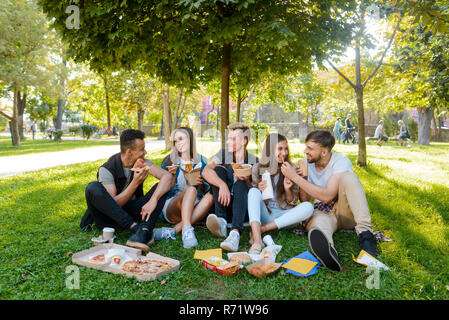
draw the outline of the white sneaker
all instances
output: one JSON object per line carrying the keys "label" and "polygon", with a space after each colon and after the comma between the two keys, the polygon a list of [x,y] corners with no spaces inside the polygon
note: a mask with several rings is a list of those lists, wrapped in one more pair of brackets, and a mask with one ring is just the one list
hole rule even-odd
{"label": "white sneaker", "polygon": [[209,214],[206,221],[206,225],[210,232],[216,236],[219,237],[225,238],[227,234],[227,222],[224,218],[220,218],[218,217],[214,214]]}
{"label": "white sneaker", "polygon": [[182,231],[182,235],[183,247],[188,249],[191,248],[196,247],[198,244],[198,242],[194,232],[194,228],[191,226],[186,226],[188,227],[184,227]]}
{"label": "white sneaker", "polygon": [[238,231],[232,230],[229,234],[229,235],[220,245],[221,248],[228,251],[232,252],[236,252],[238,250],[239,244],[240,235]]}

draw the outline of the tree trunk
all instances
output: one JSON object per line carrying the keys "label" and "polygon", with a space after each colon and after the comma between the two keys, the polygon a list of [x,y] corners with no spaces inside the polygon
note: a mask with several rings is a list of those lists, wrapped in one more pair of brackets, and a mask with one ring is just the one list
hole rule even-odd
{"label": "tree trunk", "polygon": [[423,108],[418,108],[417,107],[419,116],[418,121],[418,144],[425,145],[429,145],[430,143],[430,128],[433,115],[433,110],[434,109],[425,107]]}
{"label": "tree trunk", "polygon": [[138,122],[138,130],[143,131],[143,120],[145,112],[145,110],[141,107],[139,106],[137,110]]}
{"label": "tree trunk", "polygon": [[110,113],[109,96],[108,88],[107,84],[107,80],[106,76],[103,76],[104,84],[106,108],[107,110],[107,132],[108,136],[111,136],[112,134],[111,117]]}
{"label": "tree trunk", "polygon": [[242,98],[241,91],[238,91],[237,103],[236,118],[236,122],[240,122],[240,118],[241,108]]}
{"label": "tree trunk", "polygon": [[362,167],[365,167],[367,163],[366,145],[365,136],[365,121],[364,117],[363,94],[363,88],[361,80],[361,74],[360,61],[361,63],[359,41],[357,40],[355,45],[356,71],[356,82],[355,87],[356,99],[358,114],[358,136],[359,134],[358,143],[358,155],[357,164]]}
{"label": "tree trunk", "polygon": [[62,128],[62,122],[64,107],[65,101],[62,99],[58,99],[57,108],[57,115],[56,119],[55,128],[57,130],[61,130]]}
{"label": "tree trunk", "polygon": [[222,148],[225,148],[226,134],[226,130],[229,123],[229,87],[230,81],[231,59],[231,45],[232,44],[228,43],[223,46],[222,63],[222,68],[221,91],[221,142]]}
{"label": "tree trunk", "polygon": [[25,109],[26,103],[27,93],[25,92],[21,95],[21,91],[18,91],[17,101],[18,115],[18,126],[20,139],[23,140],[25,139],[24,134],[24,130],[23,117]]}
{"label": "tree trunk", "polygon": [[170,136],[171,132],[170,127],[171,122],[170,119],[170,114],[169,93],[169,86],[167,83],[166,88],[163,92],[163,113],[164,129],[165,149],[167,150],[171,149],[170,140]]}
{"label": "tree trunk", "polygon": [[[63,99],[58,99],[58,105],[57,103],[58,108],[57,111],[57,115],[55,127],[56,130],[61,130],[62,128],[62,121],[64,108],[65,104],[65,100]],[[61,79],[62,83],[62,91],[61,95],[64,96],[65,87],[65,83],[64,79]],[[64,57],[63,60],[64,67],[66,67],[66,60]]]}
{"label": "tree trunk", "polygon": [[171,128],[174,129],[177,127],[180,113],[180,108],[182,100],[183,90],[183,88],[179,88],[178,93],[177,103],[173,114],[172,123]]}
{"label": "tree trunk", "polygon": [[299,110],[298,112],[298,120],[299,132],[298,132],[300,141],[301,140],[304,141],[308,133],[308,128],[307,123],[303,120],[305,120],[305,116]]}
{"label": "tree trunk", "polygon": [[13,114],[12,120],[13,130],[13,145],[18,146],[20,145],[20,138],[18,122],[18,98],[19,92],[16,88],[14,91]]}

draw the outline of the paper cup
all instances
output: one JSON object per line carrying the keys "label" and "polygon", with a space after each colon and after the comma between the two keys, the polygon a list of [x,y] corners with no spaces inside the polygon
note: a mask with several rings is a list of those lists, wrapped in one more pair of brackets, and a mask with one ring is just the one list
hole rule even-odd
{"label": "paper cup", "polygon": [[103,229],[103,239],[105,240],[109,240],[113,238],[114,236],[115,229],[113,228],[106,227],[104,228]]}
{"label": "paper cup", "polygon": [[301,160],[299,162],[299,166],[302,170],[303,171],[303,175],[304,177],[308,176],[308,163]]}

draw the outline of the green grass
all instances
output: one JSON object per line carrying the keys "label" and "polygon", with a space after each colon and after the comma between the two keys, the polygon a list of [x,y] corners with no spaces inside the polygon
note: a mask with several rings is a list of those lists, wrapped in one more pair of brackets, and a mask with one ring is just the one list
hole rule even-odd
{"label": "green grass", "polygon": [[113,145],[119,145],[119,141],[103,140],[91,140],[87,141],[83,140],[64,140],[57,142],[47,139],[39,139],[33,140],[28,138],[28,139],[21,141],[20,146],[13,146],[11,142],[11,138],[9,137],[0,136],[0,157],[22,155],[26,154],[48,152],[61,151],[79,148],[83,148],[96,146]]}
{"label": "green grass", "polygon": [[[355,233],[338,232],[333,237],[343,267],[339,274],[323,268],[313,277],[300,278],[280,273],[265,279],[254,278],[244,270],[233,277],[226,277],[204,269],[198,261],[192,259],[194,250],[183,249],[179,234],[176,241],[168,240],[157,242],[152,247],[153,252],[179,260],[182,264],[179,271],[152,282],[142,282],[120,275],[115,275],[80,266],[80,290],[66,289],[66,267],[72,264],[67,252],[77,252],[91,247],[91,238],[100,234],[99,229],[84,233],[79,228],[79,221],[85,210],[84,190],[87,183],[95,179],[96,171],[103,161],[98,161],[38,171],[0,179],[0,299],[269,299],[449,299],[449,249],[448,245],[449,233],[449,144],[435,144],[428,147],[419,146],[410,148],[368,145],[368,168],[354,167],[365,189],[375,230],[381,230],[394,241],[379,243],[380,258],[392,271],[381,271],[379,289],[367,289],[366,282],[369,276],[365,268],[352,260],[360,251]],[[276,261],[282,261],[309,249],[307,237],[294,234],[291,229],[270,232],[276,243],[283,246]],[[221,240],[213,237],[204,226],[197,226],[195,230],[199,243],[198,249],[218,248]],[[346,154],[355,165],[357,155],[357,146],[337,145],[336,151]],[[291,143],[290,148],[295,160],[302,158],[303,143]],[[249,249],[248,229],[245,229],[241,239],[241,251]],[[121,232],[115,242],[124,245],[131,233]],[[152,153],[152,157],[158,165],[166,153]],[[149,189],[155,180],[145,182],[145,190]],[[210,150],[206,156],[211,156],[214,152]],[[166,225],[158,221],[158,226]]]}

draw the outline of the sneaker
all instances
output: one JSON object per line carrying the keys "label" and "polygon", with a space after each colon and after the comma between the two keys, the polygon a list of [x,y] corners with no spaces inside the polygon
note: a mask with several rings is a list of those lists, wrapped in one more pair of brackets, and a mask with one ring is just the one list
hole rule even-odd
{"label": "sneaker", "polygon": [[332,270],[337,271],[341,271],[341,267],[336,250],[332,246],[323,232],[318,228],[312,228],[308,233],[308,238],[310,247],[313,253],[322,264],[326,267]]}
{"label": "sneaker", "polygon": [[194,228],[191,226],[186,226],[188,227],[184,227],[182,231],[182,239],[184,248],[188,248],[187,249],[195,247],[198,245],[198,242],[194,232]]}
{"label": "sneaker", "polygon": [[163,227],[161,228],[157,228],[153,230],[154,238],[157,241],[164,239],[169,239],[176,240],[175,235],[175,230],[171,228],[167,227]]}
{"label": "sneaker", "polygon": [[206,226],[212,234],[213,234],[218,237],[225,238],[227,234],[227,222],[224,218],[220,218],[218,217],[214,214],[209,214],[206,221]]}
{"label": "sneaker", "polygon": [[377,257],[377,242],[375,236],[369,231],[364,231],[359,234],[358,238],[361,249],[365,251],[374,257]]}
{"label": "sneaker", "polygon": [[232,252],[236,252],[238,250],[239,244],[240,235],[238,231],[234,230],[232,230],[229,234],[229,235],[220,245],[221,248],[228,251]]}
{"label": "sneaker", "polygon": [[144,251],[147,252],[150,250],[150,245],[154,243],[154,238],[152,230],[147,229],[149,228],[143,227],[139,227],[137,231],[129,238],[126,244],[128,246],[136,248]]}

